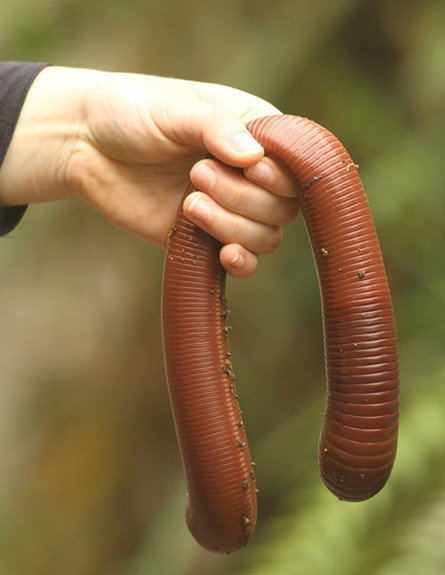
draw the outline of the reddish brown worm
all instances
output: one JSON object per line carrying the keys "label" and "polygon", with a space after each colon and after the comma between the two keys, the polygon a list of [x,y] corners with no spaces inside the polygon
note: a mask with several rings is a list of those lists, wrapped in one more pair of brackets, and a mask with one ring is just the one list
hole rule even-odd
{"label": "reddish brown worm", "polygon": [[[277,115],[255,120],[248,125],[250,132],[263,146],[266,154],[284,166],[292,176],[314,256],[321,291],[327,383],[327,398],[318,452],[321,475],[326,486],[341,500],[364,501],[378,492],[387,481],[395,458],[398,428],[399,392],[397,338],[390,294],[379,244],[366,196],[355,165],[346,150],[330,132],[309,120],[295,116]],[[228,341],[227,309],[225,295],[225,273],[218,260],[221,244],[186,220],[181,209],[171,231],[165,265],[162,308],[165,360],[171,401],[188,489],[189,501],[186,516],[191,533],[203,547],[212,551],[231,552],[248,542],[254,530],[257,512],[255,478],[236,392]]]}

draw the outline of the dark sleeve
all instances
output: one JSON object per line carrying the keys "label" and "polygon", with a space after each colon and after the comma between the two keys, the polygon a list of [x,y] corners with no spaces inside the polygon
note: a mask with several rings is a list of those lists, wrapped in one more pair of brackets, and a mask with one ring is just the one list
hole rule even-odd
{"label": "dark sleeve", "polygon": [[[3,162],[28,91],[35,78],[42,69],[48,65],[43,63],[11,62],[0,62],[0,169]],[[10,232],[18,223],[26,210],[26,206],[1,207],[1,189],[0,192],[0,235],[4,235]]]}

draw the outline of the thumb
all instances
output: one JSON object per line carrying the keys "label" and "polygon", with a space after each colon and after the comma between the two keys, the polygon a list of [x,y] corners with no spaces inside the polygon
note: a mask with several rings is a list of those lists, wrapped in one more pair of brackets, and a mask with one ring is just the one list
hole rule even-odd
{"label": "thumb", "polygon": [[264,149],[251,135],[240,117],[223,107],[207,103],[197,107],[196,103],[187,110],[183,109],[182,135],[184,143],[205,149],[217,159],[231,166],[243,168],[257,163],[264,155]]}
{"label": "thumb", "polygon": [[236,167],[247,167],[256,163],[264,156],[264,149],[254,138],[249,132],[240,118],[231,114],[220,114],[216,117],[210,117],[202,129],[202,137],[205,147],[210,153],[223,162]]}

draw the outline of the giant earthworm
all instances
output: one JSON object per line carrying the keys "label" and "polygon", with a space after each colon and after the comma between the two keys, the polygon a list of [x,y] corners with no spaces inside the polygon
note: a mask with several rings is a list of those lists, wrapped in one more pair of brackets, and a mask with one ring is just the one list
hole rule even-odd
{"label": "giant earthworm", "polygon": [[[321,475],[325,484],[339,499],[360,501],[373,496],[385,485],[393,466],[397,444],[399,395],[397,340],[391,299],[382,257],[369,205],[356,166],[342,144],[328,131],[312,121],[294,116],[278,115],[256,119],[248,124],[249,131],[263,146],[266,154],[284,166],[292,176],[315,260],[321,292],[327,386],[326,406],[318,453]],[[181,208],[170,235],[165,264],[162,307],[164,350],[170,397],[188,489],[187,524],[200,545],[212,551],[231,552],[248,542],[256,524],[256,496],[255,479],[236,391],[228,342],[227,309],[225,295],[225,273],[218,260],[220,244],[186,219]]]}

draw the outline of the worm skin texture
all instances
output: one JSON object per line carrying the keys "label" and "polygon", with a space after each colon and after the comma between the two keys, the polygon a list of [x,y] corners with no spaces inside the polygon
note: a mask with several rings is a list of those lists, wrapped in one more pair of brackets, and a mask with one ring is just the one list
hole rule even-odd
{"label": "worm skin texture", "polygon": [[[294,116],[279,115],[256,119],[248,124],[249,131],[263,146],[266,154],[284,166],[292,176],[308,234],[318,274],[322,304],[327,390],[326,406],[318,451],[320,471],[324,483],[338,498],[349,501],[362,501],[375,495],[386,483],[393,465],[397,446],[399,393],[397,338],[390,294],[382,257],[369,205],[355,165],[346,150],[330,132],[310,120]],[[186,516],[190,531],[201,545],[212,551],[232,552],[249,541],[256,522],[256,494],[254,473],[236,394],[227,337],[229,329],[226,323],[225,274],[217,259],[221,245],[187,220],[180,209],[170,236],[164,271],[163,300],[163,331],[165,359],[170,396],[190,499]]]}
{"label": "worm skin texture", "polygon": [[236,392],[230,352],[228,346],[228,312],[225,294],[225,271],[219,263],[220,243],[187,220],[180,209],[171,233],[165,262],[162,301],[163,339],[165,361],[170,398],[187,485],[189,501],[186,513],[187,525],[198,543],[210,551],[230,553],[247,543],[254,531],[257,514],[255,479],[242,417]]}

